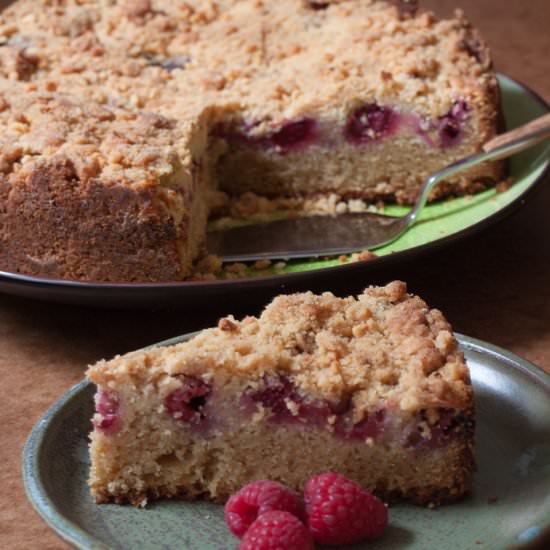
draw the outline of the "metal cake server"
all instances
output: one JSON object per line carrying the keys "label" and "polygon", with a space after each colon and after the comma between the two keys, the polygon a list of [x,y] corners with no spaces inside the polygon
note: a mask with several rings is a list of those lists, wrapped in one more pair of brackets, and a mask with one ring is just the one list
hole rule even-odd
{"label": "metal cake server", "polygon": [[251,261],[266,259],[289,259],[346,254],[367,249],[372,250],[391,242],[401,235],[417,221],[420,212],[425,205],[432,189],[439,183],[457,174],[484,162],[506,158],[524,150],[550,137],[550,114],[546,114],[520,127],[494,138],[484,145],[483,152],[467,157],[448,166],[430,176],[424,183],[414,206],[406,216],[398,217],[368,212],[292,218],[210,232],[207,236],[207,248],[210,253],[218,255],[224,262]]}

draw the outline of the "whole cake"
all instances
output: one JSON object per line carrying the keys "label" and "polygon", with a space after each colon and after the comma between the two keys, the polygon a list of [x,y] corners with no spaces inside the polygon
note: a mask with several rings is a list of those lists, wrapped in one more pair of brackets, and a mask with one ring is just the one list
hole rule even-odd
{"label": "whole cake", "polygon": [[304,293],[277,297],[258,318],[222,318],[218,325],[179,345],[136,352],[95,364],[86,375],[97,387],[91,444],[90,489],[97,502],[128,502],[143,506],[150,497],[203,497],[221,502],[249,481],[264,479],[276,480],[299,490],[313,474],[333,470],[352,479],[386,499],[399,497],[430,506],[458,498],[469,492],[473,470],[474,403],[468,370],[444,315],[408,292],[404,283],[396,281],[384,287],[369,287],[359,297],[338,298],[331,294]]}
{"label": "whole cake", "polygon": [[[341,197],[411,203],[426,175],[459,158],[475,152],[496,133],[499,100],[497,82],[485,43],[459,12],[453,20],[437,21],[432,13],[417,10],[415,1],[353,0],[310,1],[302,0],[124,0],[42,0],[18,0],[0,14],[0,269],[36,275],[88,281],[164,281],[185,279],[204,242],[208,214],[215,189],[234,195],[251,192],[270,197],[299,196],[333,193]],[[472,193],[496,181],[501,175],[500,163],[486,164],[438,187],[432,196]]]}

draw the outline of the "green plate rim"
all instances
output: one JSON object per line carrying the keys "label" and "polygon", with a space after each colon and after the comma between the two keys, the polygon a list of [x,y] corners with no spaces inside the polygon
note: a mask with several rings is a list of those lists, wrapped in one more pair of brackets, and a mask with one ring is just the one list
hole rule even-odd
{"label": "green plate rim", "polygon": [[[71,388],[51,406],[34,426],[25,444],[22,455],[22,475],[24,487],[27,497],[36,511],[48,525],[60,538],[81,550],[112,550],[110,548],[73,522],[68,520],[60,513],[56,511],[56,505],[49,497],[41,480],[33,474],[39,470],[39,456],[44,441],[47,436],[46,426],[65,406],[69,402],[92,383],[84,379]],[[501,347],[458,333],[454,333],[462,349],[491,355],[508,368],[517,370],[528,376],[534,383],[540,385],[548,394],[550,399],[550,375],[532,363]],[[541,526],[541,533],[539,537],[524,544],[516,544],[513,548],[518,550],[532,548],[539,538],[547,535],[550,530],[550,509],[548,520]],[[198,332],[192,332],[157,343],[144,349],[175,344],[193,337]]]}

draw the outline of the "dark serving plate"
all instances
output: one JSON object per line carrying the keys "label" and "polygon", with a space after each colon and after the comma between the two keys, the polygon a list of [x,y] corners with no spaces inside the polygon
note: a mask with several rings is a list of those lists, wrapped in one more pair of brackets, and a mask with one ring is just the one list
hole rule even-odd
{"label": "dark serving plate", "polygon": [[[134,308],[199,307],[238,295],[241,302],[264,301],[281,292],[331,288],[335,280],[343,281],[370,275],[383,268],[399,265],[408,260],[474,234],[508,215],[521,206],[550,173],[550,145],[546,143],[514,157],[510,163],[510,170],[514,183],[508,190],[501,192],[491,189],[466,198],[456,198],[428,205],[423,213],[421,221],[395,242],[376,251],[379,257],[372,261],[341,264],[335,259],[316,259],[289,263],[282,272],[266,276],[230,280],[169,282],[165,283],[102,283],[73,281],[35,277],[17,273],[0,272],[0,292],[49,301],[90,306]],[[507,129],[512,129],[550,110],[549,106],[538,96],[525,86],[506,76],[499,75]],[[406,210],[397,206],[389,206],[385,210],[391,214],[403,214]]]}

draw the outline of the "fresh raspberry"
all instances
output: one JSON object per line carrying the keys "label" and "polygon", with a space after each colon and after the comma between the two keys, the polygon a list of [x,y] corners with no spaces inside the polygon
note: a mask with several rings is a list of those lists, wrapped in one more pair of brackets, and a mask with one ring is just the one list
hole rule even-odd
{"label": "fresh raspberry", "polygon": [[306,527],[300,520],[290,513],[285,511],[269,511],[258,517],[250,527],[244,536],[238,550],[314,550],[314,543],[311,534]]}
{"label": "fresh raspberry", "polygon": [[305,523],[305,513],[303,503],[297,493],[279,483],[268,480],[261,480],[247,485],[242,488],[229,499],[225,506],[225,520],[231,532],[241,538],[247,531],[251,524],[262,514],[272,511],[285,511],[297,517]]}
{"label": "fresh raspberry", "polygon": [[354,482],[337,473],[329,472],[315,476],[308,481],[304,491],[306,510],[308,517],[308,526],[315,540],[320,543],[332,545],[347,544],[358,542],[364,539],[373,539],[381,536],[388,522],[388,513],[384,503]]}

